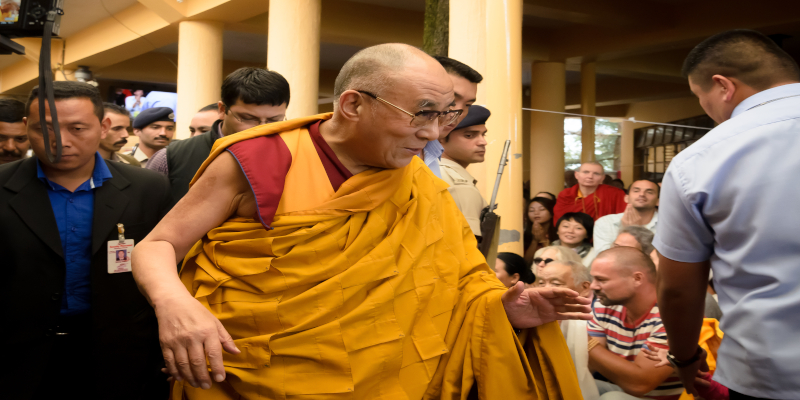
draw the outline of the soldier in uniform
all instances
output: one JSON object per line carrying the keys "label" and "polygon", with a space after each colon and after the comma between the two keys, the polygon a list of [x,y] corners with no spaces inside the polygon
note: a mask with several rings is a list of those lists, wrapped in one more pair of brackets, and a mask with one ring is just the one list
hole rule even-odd
{"label": "soldier in uniform", "polygon": [[449,190],[455,201],[457,206],[468,222],[471,229],[477,237],[481,237],[480,222],[481,211],[489,205],[482,196],[476,186],[477,180],[465,170],[469,164],[483,162],[487,143],[485,138],[487,131],[486,122],[491,113],[488,109],[478,105],[471,105],[469,114],[457,125],[455,129],[440,141],[444,148],[441,164],[442,179],[450,185]]}

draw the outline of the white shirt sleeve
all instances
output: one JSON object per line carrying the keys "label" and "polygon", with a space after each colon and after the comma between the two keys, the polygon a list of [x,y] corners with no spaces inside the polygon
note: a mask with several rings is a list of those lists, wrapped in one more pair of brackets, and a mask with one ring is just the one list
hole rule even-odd
{"label": "white shirt sleeve", "polygon": [[615,215],[611,215],[603,216],[596,221],[593,234],[593,245],[598,253],[611,248],[611,247],[619,232],[613,220]]}
{"label": "white shirt sleeve", "polygon": [[658,228],[653,244],[660,253],[671,260],[690,263],[706,261],[710,258],[714,250],[714,233],[704,217],[702,211],[707,195],[700,190],[687,190],[689,185],[678,165],[672,164],[668,169],[662,182],[659,211],[659,219]]}

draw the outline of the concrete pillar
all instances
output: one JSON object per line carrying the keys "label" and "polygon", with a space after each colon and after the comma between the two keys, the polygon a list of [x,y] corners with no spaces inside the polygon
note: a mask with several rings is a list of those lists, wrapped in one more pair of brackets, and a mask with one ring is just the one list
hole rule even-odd
{"label": "concrete pillar", "polygon": [[214,21],[184,21],[179,23],[178,64],[177,88],[178,92],[177,109],[177,121],[175,138],[182,139],[190,137],[189,126],[192,118],[201,107],[220,101],[220,90],[223,78],[222,74],[223,56],[223,23]]}
{"label": "concrete pillar", "polygon": [[[581,65],[581,100],[582,114],[589,115],[596,115],[596,76],[595,72],[596,66],[595,62],[588,62]],[[581,162],[595,161],[595,118],[582,117],[582,133],[581,137],[582,145]]]}
{"label": "concrete pillar", "polygon": [[[565,167],[564,146],[564,115],[538,112],[531,112],[530,118],[531,124],[531,142],[530,146],[531,162],[530,168],[531,182],[530,196],[534,196],[538,192],[545,191],[558,194],[564,187],[564,171]],[[531,108],[545,110],[563,112],[565,108],[565,64],[561,62],[534,62],[532,69],[531,94]]]}
{"label": "concrete pillar", "polygon": [[497,197],[498,208],[496,212],[501,216],[501,227],[499,252],[513,252],[522,255],[523,209],[522,187],[523,179],[522,156],[522,84],[521,80],[522,0],[493,1],[489,0],[465,0],[451,3],[449,56],[467,64],[479,71],[484,77],[484,81],[479,85],[478,100],[476,104],[485,104],[492,114],[487,123],[489,139],[485,161],[480,168],[469,169],[481,183],[482,194],[489,200],[494,185],[504,143],[508,138],[512,141],[508,156],[508,160]]}
{"label": "concrete pillar", "polygon": [[[486,105],[486,38],[485,34],[486,16],[486,0],[460,0],[450,2],[449,33],[449,39],[448,56],[466,64],[476,70],[484,76],[484,81],[479,85],[475,104]],[[487,167],[486,162],[479,164],[473,164],[468,167],[468,171],[478,180],[476,185],[485,199],[490,200],[494,179],[489,180],[485,179]]]}
{"label": "concrete pillar", "polygon": [[269,5],[267,68],[283,75],[290,84],[291,98],[287,113],[289,119],[317,114],[318,110],[320,35],[321,0],[270,0]]}
{"label": "concrete pillar", "polygon": [[622,121],[621,142],[620,165],[621,178],[628,187],[634,181],[634,134],[635,124],[627,121]]}

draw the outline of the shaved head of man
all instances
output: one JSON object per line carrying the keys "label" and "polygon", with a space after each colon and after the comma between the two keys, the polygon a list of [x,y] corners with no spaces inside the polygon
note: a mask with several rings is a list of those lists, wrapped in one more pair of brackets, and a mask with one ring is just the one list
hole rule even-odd
{"label": "shaved head of man", "polygon": [[592,263],[591,272],[593,279],[591,287],[599,301],[605,306],[620,305],[627,305],[638,297],[655,294],[656,268],[652,260],[640,250],[632,247],[615,247],[600,253]]}
{"label": "shaved head of man", "polygon": [[594,192],[598,186],[603,183],[605,176],[604,168],[601,163],[593,162],[586,162],[581,165],[579,169],[575,173],[575,177],[578,182],[578,185],[580,185],[581,191],[585,196]]}
{"label": "shaved head of man", "polygon": [[321,133],[350,171],[361,171],[370,167],[387,168],[399,168],[408,164],[414,155],[418,155],[429,141],[438,140],[441,124],[449,123],[454,114],[448,113],[454,101],[453,83],[448,74],[439,62],[416,48],[403,44],[383,44],[362,50],[352,57],[343,67],[335,83],[334,117],[321,127]]}

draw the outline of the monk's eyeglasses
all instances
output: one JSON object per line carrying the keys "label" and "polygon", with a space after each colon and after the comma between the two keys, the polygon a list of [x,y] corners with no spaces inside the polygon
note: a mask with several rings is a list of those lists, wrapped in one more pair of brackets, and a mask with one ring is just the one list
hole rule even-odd
{"label": "monk's eyeglasses", "polygon": [[398,106],[397,106],[378,96],[369,92],[361,90],[356,91],[360,93],[365,94],[379,101],[395,108],[408,115],[412,118],[410,122],[411,126],[418,128],[422,128],[438,118],[438,126],[444,126],[449,125],[455,121],[463,112],[463,110],[449,110],[443,111],[425,110],[414,113],[409,112]]}

